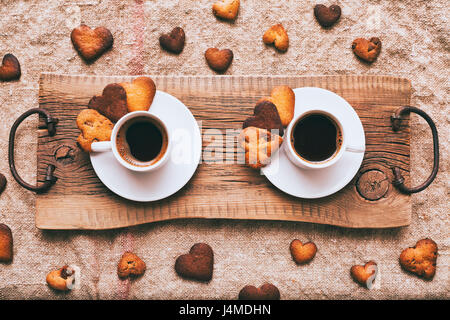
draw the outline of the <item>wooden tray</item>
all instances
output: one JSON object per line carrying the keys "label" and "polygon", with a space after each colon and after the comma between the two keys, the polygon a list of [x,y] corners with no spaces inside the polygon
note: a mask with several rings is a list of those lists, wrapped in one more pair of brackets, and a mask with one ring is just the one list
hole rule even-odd
{"label": "wooden tray", "polygon": [[[404,226],[410,224],[411,208],[410,196],[399,193],[391,184],[392,178],[391,167],[399,165],[408,181],[410,164],[410,140],[409,119],[404,120],[400,131],[394,134],[390,125],[390,116],[397,107],[410,104],[411,86],[409,80],[384,76],[321,76],[317,77],[279,76],[152,76],[159,90],[170,93],[185,103],[202,126],[203,133],[206,129],[240,129],[244,119],[250,115],[257,100],[268,95],[273,86],[285,84],[293,88],[311,86],[324,88],[335,92],[345,98],[355,109],[362,121],[366,136],[367,149],[361,169],[355,178],[340,192],[325,198],[313,200],[303,200],[285,194],[271,185],[265,177],[241,164],[229,164],[201,163],[190,182],[176,194],[164,200],[148,203],[137,203],[120,198],[108,190],[95,175],[88,156],[77,147],[76,139],[79,134],[75,121],[78,113],[83,109],[94,94],[100,94],[106,84],[128,80],[132,77],[78,76],[42,74],[40,80],[39,105],[59,119],[56,136],[49,137],[46,130],[41,128],[38,137],[38,181],[42,183],[47,164],[54,164],[57,168],[55,173],[59,180],[48,192],[37,196],[36,227],[43,229],[103,229],[123,227],[150,222],[179,218],[216,218],[282,220],[302,221],[356,228],[378,228]],[[204,139],[203,148],[212,143]]]}

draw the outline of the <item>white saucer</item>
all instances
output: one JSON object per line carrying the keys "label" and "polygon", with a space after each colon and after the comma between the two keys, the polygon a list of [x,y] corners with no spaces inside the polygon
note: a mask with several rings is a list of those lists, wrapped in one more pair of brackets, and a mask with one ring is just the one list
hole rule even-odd
{"label": "white saucer", "polygon": [[157,91],[149,112],[159,117],[166,125],[173,142],[170,157],[164,166],[155,171],[147,172],[134,172],[122,166],[114,157],[112,151],[102,152],[92,152],[90,156],[91,162],[96,174],[106,187],[123,198],[135,201],[145,202],[163,199],[177,192],[190,180],[196,170],[200,160],[202,144],[200,130],[196,121],[189,109],[178,99],[164,92]]}
{"label": "white saucer", "polygon": [[[288,158],[283,148],[280,148],[279,152],[273,156],[271,163],[262,169],[262,172],[272,184],[284,192],[293,196],[308,199],[325,197],[338,191],[347,185],[352,179],[358,171],[364,157],[364,152],[359,153],[345,152],[340,160],[332,166],[327,168],[314,170],[308,170],[302,169],[294,165]],[[339,119],[344,127],[348,128],[348,144],[354,146],[365,148],[365,136],[363,126],[357,114],[350,104],[341,97],[330,91],[319,88],[306,87],[294,89],[295,95],[295,116],[305,111],[320,107],[333,114]],[[284,139],[284,143],[289,143],[288,139]]]}

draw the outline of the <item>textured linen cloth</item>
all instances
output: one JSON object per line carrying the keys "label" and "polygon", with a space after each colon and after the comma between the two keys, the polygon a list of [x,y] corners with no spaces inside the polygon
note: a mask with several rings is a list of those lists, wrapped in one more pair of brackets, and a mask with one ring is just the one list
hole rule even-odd
{"label": "textured linen cloth", "polygon": [[[59,1],[25,1],[1,0],[0,5],[0,54],[13,53],[21,62],[22,74],[20,81],[0,83],[0,170],[8,179],[7,189],[0,197],[0,222],[10,226],[14,236],[14,262],[0,265],[0,299],[40,298],[45,299],[188,299],[234,299],[245,284],[260,285],[268,280],[280,289],[282,299],[352,299],[449,298],[449,199],[448,195],[449,119],[449,12],[446,0],[376,1],[319,1],[326,4],[339,3],[342,8],[342,18],[329,30],[322,29],[314,19],[313,10],[316,1],[270,1],[242,0],[237,20],[233,23],[217,20],[211,10],[213,0],[104,1],[97,0]],[[35,195],[21,188],[12,178],[7,161],[8,134],[13,121],[26,110],[38,106],[38,81],[41,71],[72,74],[125,75],[129,74],[200,75],[213,74],[204,60],[204,51],[210,47],[231,48],[235,58],[226,74],[303,75],[373,74],[398,76],[410,79],[413,87],[412,104],[424,110],[435,120],[440,136],[440,171],[434,183],[426,190],[412,197],[412,223],[408,227],[378,230],[355,230],[316,224],[272,221],[186,220],[167,221],[116,230],[98,231],[40,231],[34,225]],[[432,237],[439,246],[437,272],[433,282],[424,281],[401,270],[397,259],[402,250],[424,237]],[[215,251],[214,277],[208,285],[178,278],[173,268],[176,257],[187,252],[195,242],[208,242]],[[92,64],[83,63],[70,42],[70,31],[82,22],[92,27],[105,26],[114,34],[114,48]],[[432,164],[432,142],[428,124],[412,115],[411,160],[413,185],[428,177]],[[18,131],[16,141],[17,168],[26,181],[35,181],[36,163],[36,117],[25,122]],[[79,266],[81,275],[80,287],[67,294],[58,294],[49,289],[45,282],[46,273],[67,263]],[[117,262],[125,250],[132,250],[148,264],[145,276],[133,281],[119,280],[116,273]],[[357,60],[350,49],[353,38],[378,36],[382,41],[383,48],[377,61],[370,66]],[[368,290],[360,287],[350,279],[349,269],[354,264],[360,264],[371,259],[378,262],[380,273],[374,289]],[[179,25],[186,31],[186,45],[181,56],[169,54],[159,49],[158,36]],[[318,251],[313,263],[298,267],[290,257],[289,244],[294,238],[317,243]],[[268,27],[281,22],[289,33],[290,47],[284,55],[263,44],[262,35]]]}

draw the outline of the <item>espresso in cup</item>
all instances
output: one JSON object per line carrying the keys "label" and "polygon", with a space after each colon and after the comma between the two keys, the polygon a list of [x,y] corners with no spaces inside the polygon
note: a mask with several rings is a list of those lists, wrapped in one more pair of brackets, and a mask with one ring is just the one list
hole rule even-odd
{"label": "espresso in cup", "polygon": [[132,118],[121,126],[117,134],[116,142],[117,150],[121,158],[133,166],[142,167],[150,166],[156,163],[163,157],[167,150],[168,142],[167,134],[165,130],[158,121],[152,118],[143,116]]}
{"label": "espresso in cup", "polygon": [[343,136],[340,128],[336,121],[326,114],[317,112],[309,113],[297,120],[293,127],[290,139],[290,141],[297,156],[308,162],[323,162],[332,158],[337,154],[338,154],[342,146]]}

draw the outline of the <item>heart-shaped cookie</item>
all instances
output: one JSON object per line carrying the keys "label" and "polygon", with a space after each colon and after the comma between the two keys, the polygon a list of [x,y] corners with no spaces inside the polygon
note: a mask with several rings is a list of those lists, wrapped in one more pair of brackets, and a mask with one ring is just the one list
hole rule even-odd
{"label": "heart-shaped cookie", "polygon": [[361,59],[367,62],[371,62],[375,61],[380,53],[382,44],[380,39],[376,37],[373,37],[368,40],[363,38],[358,38],[353,41],[352,45],[352,49],[355,55]]}
{"label": "heart-shaped cookie", "polygon": [[233,59],[233,52],[229,49],[224,49],[220,50],[216,48],[210,48],[206,50],[205,54],[205,58],[210,68],[218,72],[224,72],[227,70],[231,63]]}
{"label": "heart-shaped cookie", "polygon": [[2,174],[0,172],[0,195],[2,194],[6,187],[7,183],[6,177]]}
{"label": "heart-shaped cookie", "polygon": [[84,151],[88,152],[92,152],[91,146],[93,142],[102,141],[109,141],[112,133],[113,125],[111,121],[99,113],[95,110],[91,109],[83,109],[77,117],[76,123],[81,132],[81,133],[77,139],[78,144]]}
{"label": "heart-shaped cookie", "polygon": [[17,58],[13,55],[8,53],[3,57],[2,64],[0,68],[0,80],[3,81],[9,81],[19,79],[21,75],[21,71],[20,64]]}
{"label": "heart-shaped cookie", "polygon": [[13,255],[13,239],[11,230],[8,226],[4,224],[0,224],[0,262],[8,262],[12,261]]}
{"label": "heart-shaped cookie", "polygon": [[282,126],[288,126],[294,115],[295,105],[295,94],[291,88],[287,86],[277,86],[272,89],[270,97],[266,97],[261,99],[258,103],[264,100],[272,102],[276,107],[281,120]]}
{"label": "heart-shaped cookie", "polygon": [[278,150],[283,141],[283,138],[264,129],[253,127],[246,127],[240,134],[238,138],[239,145],[245,152],[245,163],[255,169],[259,169],[270,163],[270,158],[274,152]]}
{"label": "heart-shaped cookie", "polygon": [[[279,114],[276,107],[273,103],[269,101],[264,100],[257,103],[254,109],[254,115],[246,119],[243,123],[243,129],[250,127],[255,127],[265,129],[271,132],[280,136],[283,136],[284,131]],[[271,130],[279,130],[276,132]]]}
{"label": "heart-shaped cookie", "polygon": [[241,289],[239,293],[239,300],[280,300],[280,293],[277,287],[270,283],[266,283],[259,288],[254,287],[256,286],[248,285]]}
{"label": "heart-shaped cookie", "polygon": [[308,242],[304,244],[299,240],[295,239],[291,242],[290,246],[290,250],[293,260],[298,264],[304,264],[309,262],[315,257],[317,250],[317,249],[316,245],[312,242]]}
{"label": "heart-shaped cookie", "polygon": [[113,122],[116,122],[123,116],[128,113],[127,99],[127,95],[125,90],[120,84],[114,83],[108,85],[105,87],[101,96],[95,96],[89,101],[88,106],[90,109],[94,109],[107,118]]}
{"label": "heart-shaped cookie", "polygon": [[289,40],[287,32],[281,24],[278,24],[271,27],[264,33],[263,38],[263,42],[266,44],[271,45],[269,44],[274,44],[275,48],[283,52],[287,50],[289,46]]}
{"label": "heart-shaped cookie", "polygon": [[316,19],[319,23],[322,26],[326,28],[330,27],[338,21],[341,15],[341,10],[340,6],[336,5],[331,5],[330,7],[326,7],[326,6],[322,4],[319,4],[314,7],[314,14]]}
{"label": "heart-shaped cookie", "polygon": [[352,279],[361,285],[370,289],[372,288],[376,277],[378,272],[378,268],[376,262],[372,261],[368,261],[364,266],[362,265],[356,265],[352,266],[350,270],[351,275]]}
{"label": "heart-shaped cookie", "polygon": [[74,279],[75,270],[67,265],[59,269],[51,271],[47,274],[46,281],[49,286],[55,290],[62,291],[67,291],[72,289],[75,278]]}
{"label": "heart-shaped cookie", "polygon": [[125,89],[127,102],[128,112],[139,111],[148,111],[153,101],[156,91],[156,86],[154,82],[151,78],[147,77],[139,77],[130,82],[121,83],[120,85]]}
{"label": "heart-shaped cookie", "polygon": [[425,279],[430,280],[434,277],[436,270],[436,266],[438,250],[437,244],[431,239],[427,238],[418,241],[414,247],[411,247],[404,250],[403,251],[400,256],[399,261],[403,269]]}
{"label": "heart-shaped cookie", "polygon": [[99,27],[92,30],[91,28],[83,24],[81,26],[76,28],[72,30],[71,35],[71,39],[73,44],[75,48],[79,53],[86,61],[90,62],[100,57],[103,53],[111,48],[113,44],[113,37],[111,33],[107,28],[103,27]]}
{"label": "heart-shaped cookie", "polygon": [[185,43],[185,35],[184,30],[180,27],[175,27],[170,33],[166,34],[162,34],[159,39],[160,44],[163,49],[170,52],[177,54],[181,53],[184,47]]}
{"label": "heart-shaped cookie", "polygon": [[227,20],[234,20],[237,16],[240,5],[240,0],[220,0],[215,3],[212,5],[213,13],[218,17]]}
{"label": "heart-shaped cookie", "polygon": [[141,260],[138,256],[133,253],[129,252],[125,252],[122,256],[118,264],[117,271],[119,278],[126,278],[130,276],[136,277],[140,276],[144,274],[146,270],[146,266],[145,262]]}
{"label": "heart-shaped cookie", "polygon": [[180,255],[176,260],[175,265],[175,269],[178,274],[183,277],[196,280],[203,281],[208,281],[212,279],[213,270],[214,256],[212,248],[208,244],[202,243],[197,243],[192,246],[188,254]]}

